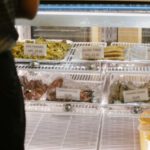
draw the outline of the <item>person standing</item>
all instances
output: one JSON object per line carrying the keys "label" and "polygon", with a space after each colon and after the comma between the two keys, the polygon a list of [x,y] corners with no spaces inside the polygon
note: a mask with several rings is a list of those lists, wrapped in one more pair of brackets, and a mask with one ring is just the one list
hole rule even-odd
{"label": "person standing", "polygon": [[39,0],[0,0],[0,108],[0,117],[1,123],[0,134],[1,138],[0,145],[0,150],[24,150],[25,127],[25,117],[24,102],[20,83],[15,66],[14,59],[12,55],[11,50],[12,47],[15,43],[18,37],[17,31],[16,30],[14,26],[15,24],[15,19],[18,18],[22,18],[33,19],[36,14],[38,8]]}

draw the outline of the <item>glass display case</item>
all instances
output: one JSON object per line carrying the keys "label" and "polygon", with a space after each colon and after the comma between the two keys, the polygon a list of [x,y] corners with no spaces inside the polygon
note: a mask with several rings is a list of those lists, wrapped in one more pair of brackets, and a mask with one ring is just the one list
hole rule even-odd
{"label": "glass display case", "polygon": [[[13,52],[18,59],[16,59],[16,65],[24,93],[27,121],[26,141],[25,142],[26,150],[141,150],[144,144],[140,144],[139,122],[142,112],[150,109],[149,97],[150,85],[149,87],[150,59],[150,49],[149,36],[148,32],[150,27],[150,2],[138,0],[133,1],[121,0],[117,2],[111,1],[104,3],[100,0],[92,3],[81,3],[75,4],[68,0],[71,3],[53,3],[45,0],[40,6],[36,17],[32,21],[21,19],[16,20],[16,25],[20,34],[20,38],[16,47],[13,48]],[[147,134],[146,146],[150,142]],[[46,45],[46,49],[40,48]],[[24,52],[28,52],[26,56]],[[149,150],[148,145],[146,150]]]}

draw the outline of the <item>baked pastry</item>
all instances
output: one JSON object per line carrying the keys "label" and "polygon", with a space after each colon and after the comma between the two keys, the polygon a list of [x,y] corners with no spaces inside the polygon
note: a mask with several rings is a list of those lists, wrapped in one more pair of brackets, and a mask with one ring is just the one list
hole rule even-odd
{"label": "baked pastry", "polygon": [[125,58],[125,48],[121,46],[109,46],[105,48],[104,51],[104,58],[110,60],[124,60]]}
{"label": "baked pastry", "polygon": [[[47,100],[50,101],[77,101],[79,102],[78,100],[70,99],[65,98],[67,99],[58,99],[56,96],[56,88],[64,88],[69,89],[73,88],[73,84],[72,87],[67,86],[69,87],[64,86],[66,87],[63,86],[64,80],[63,78],[58,78],[52,82],[48,87],[47,94]],[[91,102],[93,97],[93,93],[92,90],[82,89],[80,93],[80,102],[87,102]]]}
{"label": "baked pastry", "polygon": [[40,100],[40,98],[44,95],[42,94],[46,93],[47,87],[46,83],[45,85],[41,80],[32,80],[28,81],[27,77],[23,76],[21,76],[20,79],[23,91],[25,101],[26,100]]}
{"label": "baked pastry", "polygon": [[48,86],[47,95],[47,100],[50,101],[57,101],[56,96],[56,88],[61,88],[63,84],[63,78],[59,78],[55,80]]}

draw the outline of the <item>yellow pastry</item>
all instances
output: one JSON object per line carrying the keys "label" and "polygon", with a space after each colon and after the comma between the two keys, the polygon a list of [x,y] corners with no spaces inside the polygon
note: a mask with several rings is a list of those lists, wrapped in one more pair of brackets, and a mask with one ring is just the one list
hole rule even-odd
{"label": "yellow pastry", "polygon": [[150,150],[150,110],[145,110],[147,111],[144,111],[141,115],[139,119],[140,124],[139,128],[140,138],[141,150]]}
{"label": "yellow pastry", "polygon": [[143,112],[140,117],[139,121],[141,125],[150,125],[150,110],[147,110]]}
{"label": "yellow pastry", "polygon": [[122,46],[109,46],[105,48],[104,51],[104,56],[106,60],[124,60],[125,58],[124,59],[125,55],[125,48]]}
{"label": "yellow pastry", "polygon": [[149,138],[150,140],[150,125],[145,126],[147,125],[142,125],[139,127],[140,139],[141,150],[150,150],[149,147],[150,149],[149,145],[150,146],[149,142],[150,144],[150,142]]}

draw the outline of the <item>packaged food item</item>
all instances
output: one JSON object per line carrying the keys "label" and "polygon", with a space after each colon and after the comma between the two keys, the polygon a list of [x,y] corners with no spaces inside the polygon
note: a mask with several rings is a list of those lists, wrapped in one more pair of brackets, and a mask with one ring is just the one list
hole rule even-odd
{"label": "packaged food item", "polygon": [[45,84],[40,80],[30,80],[26,86],[24,86],[24,95],[26,100],[40,100],[40,99],[46,91],[47,89],[47,85]]}
{"label": "packaged food item", "polygon": [[150,148],[150,110],[147,110],[143,112],[140,117],[139,121],[140,125],[139,128],[140,138],[141,150],[149,150]]}
{"label": "packaged food item", "polygon": [[141,126],[139,127],[140,137],[141,150],[150,150],[150,125],[146,126]]}
{"label": "packaged food item", "polygon": [[[15,58],[26,59],[35,59],[46,60],[44,59],[49,60],[60,60],[64,59],[65,56],[71,47],[72,46],[65,41],[58,42],[54,41],[50,41],[43,38],[39,38],[34,41],[35,40],[27,40],[24,42],[17,42],[16,46],[14,47],[13,47],[12,51]],[[47,51],[46,56],[42,55],[44,56],[24,55],[24,45],[25,43],[29,43],[42,44],[46,44],[47,48],[46,47]]]}
{"label": "packaged food item", "polygon": [[140,102],[149,102],[150,100],[150,77],[148,75],[144,75],[126,74],[123,75],[119,74],[121,75],[116,75],[111,79],[110,80],[110,84],[108,90],[108,98],[110,103],[123,103]]}
{"label": "packaged food item", "polygon": [[125,58],[125,47],[121,46],[107,46],[104,50],[104,58],[110,60],[124,60]]}
{"label": "packaged food item", "polygon": [[75,80],[81,77],[78,74],[77,76],[74,80],[71,75],[56,76],[55,74],[55,77],[52,82],[48,85],[47,94],[47,100],[50,101],[64,101],[81,102],[99,102],[99,100],[101,96],[102,92],[102,88],[103,88],[101,83],[99,82],[95,83],[90,82],[86,82],[82,80],[78,81],[79,80]]}
{"label": "packaged food item", "polygon": [[147,60],[148,59],[148,55],[147,57],[148,53],[147,55],[148,51],[148,47],[146,46],[139,45],[135,45],[130,47],[127,49],[128,56],[128,60]]}
{"label": "packaged food item", "polygon": [[85,75],[61,73],[62,74],[58,73],[54,72],[54,73],[35,71],[21,71],[19,74],[20,79],[22,87],[25,100],[37,100],[58,101],[62,101],[67,102],[65,101],[72,102],[99,102],[102,94],[103,86],[104,81],[99,81],[100,76],[99,78],[98,78],[93,76]]}
{"label": "packaged food item", "polygon": [[41,76],[35,75],[32,74],[32,75],[28,72],[27,74],[27,72],[23,75],[19,75],[20,80],[22,87],[24,98],[26,100],[41,100],[43,96],[43,100],[44,99],[43,95],[45,94],[47,90],[47,86],[46,82],[43,81]]}
{"label": "packaged food item", "polygon": [[61,77],[56,79],[48,86],[47,93],[47,100],[52,101],[56,101],[57,100],[56,97],[56,88],[61,88],[63,84],[63,78]]}
{"label": "packaged food item", "polygon": [[[69,101],[86,102],[92,102],[93,94],[93,90],[88,87],[84,86],[82,87],[78,85],[77,87],[77,83],[74,83],[76,82],[70,79],[69,82],[68,82],[66,78],[58,77],[60,78],[56,78],[48,87],[47,94],[47,100],[50,101]],[[65,84],[68,83],[70,84]],[[59,96],[60,95],[62,96]]]}
{"label": "packaged food item", "polygon": [[139,121],[141,125],[150,125],[150,110],[145,110],[140,116]]}

